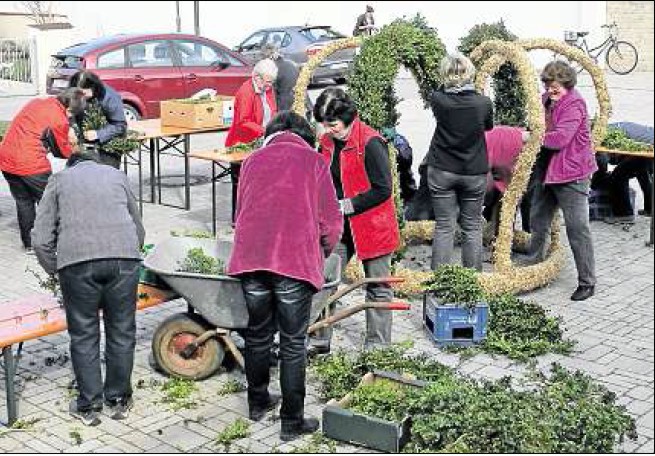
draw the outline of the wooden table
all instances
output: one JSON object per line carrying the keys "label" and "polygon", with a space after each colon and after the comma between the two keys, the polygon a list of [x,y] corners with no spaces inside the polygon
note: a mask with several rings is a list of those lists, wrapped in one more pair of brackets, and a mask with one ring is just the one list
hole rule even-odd
{"label": "wooden table", "polygon": [[[18,415],[17,402],[14,385],[14,381],[17,365],[21,357],[22,347],[24,342],[60,332],[68,329],[64,307],[51,295],[39,294],[22,298],[12,302],[0,303],[0,346],[4,360],[7,412],[9,425],[16,421]],[[164,290],[144,284],[139,284],[138,290],[137,311],[150,308],[179,297],[176,293],[170,290]],[[18,343],[18,349],[15,355],[12,346]]]}
{"label": "wooden table", "polygon": [[[604,153],[617,155],[647,158],[653,160],[654,156],[653,150],[647,151],[628,151],[608,149],[603,147],[596,147],[596,153]],[[649,239],[647,243],[648,246],[652,246],[654,242],[654,233],[655,229],[653,217],[655,213],[655,176],[651,181],[651,218]],[[651,162],[651,168],[654,166]]]}
{"label": "wooden table", "polygon": [[[132,130],[137,132],[141,141],[141,146],[137,152],[137,157],[131,156],[133,163],[139,165],[139,189],[141,205],[143,200],[142,195],[141,152],[145,149],[150,153],[150,174],[151,178],[150,189],[150,202],[155,203],[155,182],[158,190],[157,197],[158,204],[190,210],[189,160],[190,144],[190,136],[194,134],[226,131],[230,126],[219,126],[195,129],[166,126],[161,126],[161,118],[151,119],[128,122],[128,130]],[[161,192],[161,175],[160,154],[178,155],[184,157],[184,177],[185,195],[183,207],[167,203],[162,203]]]}
{"label": "wooden table", "polygon": [[[238,180],[238,174],[234,170],[239,168],[235,165],[239,165],[250,156],[253,152],[243,152],[227,153],[223,150],[213,150],[215,151],[197,152],[192,152],[189,157],[212,161],[212,233],[216,235],[216,181],[226,176],[230,176],[232,187],[232,220],[234,223],[234,213],[236,205],[236,201]],[[221,169],[220,173],[215,172],[217,167]]]}

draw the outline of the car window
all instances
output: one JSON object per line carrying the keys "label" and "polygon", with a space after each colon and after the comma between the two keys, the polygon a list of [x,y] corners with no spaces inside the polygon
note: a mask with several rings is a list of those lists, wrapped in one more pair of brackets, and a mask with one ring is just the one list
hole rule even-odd
{"label": "car window", "polygon": [[158,67],[169,67],[174,65],[172,59],[171,50],[168,42],[164,40],[153,40],[129,45],[127,48],[130,65],[135,68]]}
{"label": "car window", "polygon": [[342,38],[345,38],[345,36],[335,31],[329,27],[314,27],[312,28],[306,28],[301,30],[299,33],[312,42],[330,40]]}
{"label": "car window", "polygon": [[226,62],[233,66],[244,66],[242,62],[220,49],[210,45],[190,40],[176,40],[174,43],[180,57],[181,65],[185,67],[195,66],[208,67],[214,66],[222,62]]}
{"label": "car window", "polygon": [[265,36],[265,32],[257,32],[245,40],[240,46],[241,50],[245,51],[257,49],[261,48],[263,44]]}
{"label": "car window", "polygon": [[279,48],[283,48],[288,46],[291,42],[291,38],[289,34],[284,31],[272,31],[268,33],[267,40],[267,44],[273,44]]}
{"label": "car window", "polygon": [[113,50],[100,55],[97,62],[97,69],[106,69],[125,68],[125,51],[124,47],[119,49]]}

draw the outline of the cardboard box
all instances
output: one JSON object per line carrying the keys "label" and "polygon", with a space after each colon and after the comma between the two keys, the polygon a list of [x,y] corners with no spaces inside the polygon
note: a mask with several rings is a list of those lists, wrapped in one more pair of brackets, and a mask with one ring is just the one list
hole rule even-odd
{"label": "cardboard box", "polygon": [[231,112],[233,104],[233,97],[218,96],[215,100],[200,101],[186,100],[165,100],[160,102],[161,122],[161,126],[166,126],[179,127],[193,129],[219,127],[229,125],[232,116],[228,117]]}
{"label": "cardboard box", "polygon": [[[399,422],[393,422],[363,415],[348,409],[351,399],[350,393],[338,401],[330,401],[323,410],[322,423],[322,428],[324,435],[330,438],[362,445],[375,450],[394,453],[399,453],[404,445],[411,439],[411,417],[407,416]],[[359,384],[370,384],[381,378],[390,380],[413,387],[424,387],[427,383],[417,380],[409,379],[401,375],[389,372],[375,371],[365,375]]]}

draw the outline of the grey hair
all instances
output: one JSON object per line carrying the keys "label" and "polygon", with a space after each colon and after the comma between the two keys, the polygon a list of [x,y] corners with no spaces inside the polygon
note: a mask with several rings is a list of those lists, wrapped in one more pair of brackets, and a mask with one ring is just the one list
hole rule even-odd
{"label": "grey hair", "polygon": [[445,88],[460,87],[472,83],[474,79],[476,71],[474,66],[470,59],[460,54],[456,54],[452,55],[449,55],[443,58],[440,65],[440,72]]}
{"label": "grey hair", "polygon": [[266,58],[256,63],[253,69],[253,75],[270,76],[274,80],[277,78],[278,70],[276,65],[274,61],[268,58]]}

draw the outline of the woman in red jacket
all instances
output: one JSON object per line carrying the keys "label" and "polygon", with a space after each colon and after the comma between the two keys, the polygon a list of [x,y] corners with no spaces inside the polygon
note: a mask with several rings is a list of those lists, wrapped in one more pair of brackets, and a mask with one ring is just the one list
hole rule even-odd
{"label": "woman in red jacket", "polygon": [[[278,72],[276,64],[270,59],[265,59],[258,62],[254,67],[251,79],[245,81],[235,95],[234,106],[234,117],[225,141],[225,146],[229,147],[242,143],[250,143],[263,137],[267,123],[277,114],[276,96],[273,88]],[[230,169],[232,184],[232,219],[234,223],[236,199],[241,164],[232,164]]]}
{"label": "woman in red jacket", "polygon": [[[401,243],[392,194],[392,179],[387,147],[384,140],[378,132],[359,120],[354,102],[343,90],[336,88],[325,89],[318,98],[314,108],[314,118],[321,123],[327,132],[320,138],[320,150],[330,167],[332,177],[345,219],[343,235],[336,251],[341,256],[343,268],[355,253],[362,262],[366,277],[389,277],[391,255]],[[388,311],[368,309],[366,313],[367,328],[365,340],[365,348],[389,344],[391,340],[392,314]],[[389,301],[394,297],[391,288],[385,284],[368,284],[366,301]],[[312,340],[313,352],[324,352],[329,350],[330,334],[324,331],[322,337]]]}
{"label": "woman in red jacket", "polygon": [[66,158],[71,155],[77,142],[77,136],[71,126],[69,119],[83,112],[86,105],[82,89],[68,89],[56,97],[33,99],[24,106],[13,120],[0,147],[0,167],[16,202],[16,207],[21,239],[25,249],[31,253],[31,242],[30,233],[33,227],[36,214],[36,206],[41,198],[52,170],[46,154],[50,153],[59,158]]}

